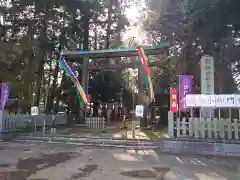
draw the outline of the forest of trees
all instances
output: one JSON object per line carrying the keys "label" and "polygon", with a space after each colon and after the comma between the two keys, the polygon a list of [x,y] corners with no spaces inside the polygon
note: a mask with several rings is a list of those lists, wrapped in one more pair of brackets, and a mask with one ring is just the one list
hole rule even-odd
{"label": "forest of trees", "polygon": [[[57,111],[61,105],[65,105],[78,111],[78,104],[73,85],[59,68],[57,64],[59,53],[63,50],[79,49],[83,50],[113,48],[124,46],[123,33],[130,24],[124,13],[124,9],[138,1],[124,0],[9,0],[0,0],[1,10],[5,16],[5,25],[0,27],[0,64],[1,80],[8,83],[11,88],[11,96],[18,98],[23,111],[28,111],[31,104],[37,105],[43,102],[46,113]],[[194,74],[195,83],[200,85],[200,78],[199,59],[204,54],[209,54],[215,57],[216,74],[216,93],[234,93],[238,90],[239,84],[238,79],[240,71],[239,61],[240,25],[240,2],[235,0],[143,0],[146,6],[143,10],[140,27],[146,36],[147,44],[157,44],[167,40],[172,44],[169,50],[170,57],[165,60],[161,67],[153,69],[152,77],[155,87],[161,87],[162,91],[167,91],[169,87],[176,84],[176,76],[180,74]],[[92,71],[90,75],[90,81],[89,94],[95,99],[105,102],[119,98],[115,95],[124,87],[124,98],[131,101],[132,96],[130,80],[135,82],[129,74],[125,72],[121,73]],[[76,63],[71,63],[72,67],[81,74],[81,70]],[[33,93],[36,94],[36,98],[32,99]]]}

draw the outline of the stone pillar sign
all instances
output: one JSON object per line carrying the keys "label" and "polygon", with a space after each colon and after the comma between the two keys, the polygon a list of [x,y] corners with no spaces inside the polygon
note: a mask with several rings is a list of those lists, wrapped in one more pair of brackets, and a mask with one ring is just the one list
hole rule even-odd
{"label": "stone pillar sign", "polygon": [[[208,55],[204,55],[201,59],[200,63],[201,75],[201,94],[213,95],[214,93],[214,59],[213,57]],[[201,112],[202,117],[209,118],[214,116],[213,112],[215,112],[212,109],[208,108],[202,108],[202,114]]]}

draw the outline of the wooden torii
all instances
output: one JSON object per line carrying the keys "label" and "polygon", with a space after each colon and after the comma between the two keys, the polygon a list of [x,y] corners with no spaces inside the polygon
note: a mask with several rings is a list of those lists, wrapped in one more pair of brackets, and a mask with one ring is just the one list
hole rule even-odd
{"label": "wooden torii", "polygon": [[[130,68],[138,68],[138,73],[139,79],[138,77],[139,83],[138,104],[144,104],[146,110],[150,103],[146,94],[146,90],[144,86],[143,69],[140,61],[134,60],[132,62],[123,64],[118,63],[114,64],[106,63],[101,63],[100,66],[93,65],[89,63],[89,60],[97,60],[103,62],[110,59],[114,58],[129,57],[138,57],[138,54],[136,48],[120,48],[116,49],[107,49],[88,51],[77,50],[69,51],[63,51],[63,55],[67,57],[66,61],[71,61],[80,63],[80,65],[82,72],[82,80],[81,84],[84,89],[88,94],[89,78],[89,70],[112,70]],[[171,43],[167,42],[164,42],[157,45],[149,47],[143,47],[145,52],[146,56],[152,56],[157,55],[161,56],[158,61],[154,62],[150,62],[149,67],[159,66],[162,64],[162,60],[168,56],[168,49]],[[146,111],[144,117],[141,121],[140,125],[143,127],[147,125],[147,111]],[[80,111],[83,118],[85,113],[82,111]],[[80,109],[84,109],[83,107]]]}

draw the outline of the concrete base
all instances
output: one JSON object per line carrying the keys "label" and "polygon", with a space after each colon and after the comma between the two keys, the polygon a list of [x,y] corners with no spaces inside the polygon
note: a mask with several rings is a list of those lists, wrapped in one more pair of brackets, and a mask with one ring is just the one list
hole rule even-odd
{"label": "concrete base", "polygon": [[16,135],[17,137],[20,133],[20,131],[18,130],[15,130],[11,131],[4,131],[0,133],[0,140],[7,141],[7,140],[11,140],[15,138],[16,138]]}
{"label": "concrete base", "polygon": [[160,141],[159,148],[161,152],[170,153],[181,153],[193,154],[208,155],[229,156],[236,156],[240,157],[240,142],[238,141],[217,141],[207,140],[181,139],[177,139],[173,138],[175,139],[161,139]]}

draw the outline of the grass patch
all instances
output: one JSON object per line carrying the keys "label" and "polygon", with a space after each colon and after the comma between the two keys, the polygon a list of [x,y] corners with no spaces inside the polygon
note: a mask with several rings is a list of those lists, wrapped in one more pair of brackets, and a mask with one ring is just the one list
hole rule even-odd
{"label": "grass patch", "polygon": [[146,130],[142,131],[147,138],[152,140],[156,140],[160,138],[164,133],[166,133],[164,129],[162,130],[156,131],[150,130]]}

